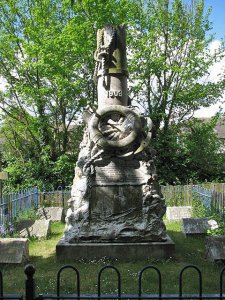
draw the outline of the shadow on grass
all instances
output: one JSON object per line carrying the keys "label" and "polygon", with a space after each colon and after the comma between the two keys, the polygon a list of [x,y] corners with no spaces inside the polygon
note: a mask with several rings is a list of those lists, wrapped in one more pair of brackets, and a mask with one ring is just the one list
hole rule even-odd
{"label": "shadow on grass", "polygon": [[205,236],[185,237],[185,235],[181,232],[174,231],[170,230],[167,230],[168,234],[174,242],[175,244],[175,260],[177,261],[184,262],[188,264],[195,264],[199,265],[206,263],[205,252]]}

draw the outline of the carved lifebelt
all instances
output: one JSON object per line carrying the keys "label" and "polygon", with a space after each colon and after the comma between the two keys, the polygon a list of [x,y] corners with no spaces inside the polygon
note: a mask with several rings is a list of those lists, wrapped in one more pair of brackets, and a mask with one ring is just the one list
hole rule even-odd
{"label": "carved lifebelt", "polygon": [[[89,123],[89,127],[90,137],[93,142],[102,148],[107,148],[122,149],[128,147],[135,142],[140,133],[141,129],[141,120],[139,116],[135,111],[124,106],[118,105],[110,105],[101,109],[97,109],[95,113],[91,118]],[[118,140],[113,140],[107,139],[101,131],[99,127],[100,120],[108,115],[113,115],[111,114],[117,113],[126,118],[132,118],[132,129],[127,136]]]}

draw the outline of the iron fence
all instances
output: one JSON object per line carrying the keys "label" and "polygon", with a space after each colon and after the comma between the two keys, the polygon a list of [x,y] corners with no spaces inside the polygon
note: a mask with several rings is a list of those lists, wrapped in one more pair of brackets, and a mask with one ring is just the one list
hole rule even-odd
{"label": "iron fence", "polygon": [[[71,188],[69,187],[63,188],[59,186],[57,190],[47,191],[40,191],[35,187],[33,188],[10,194],[4,195],[0,204],[0,235],[1,233],[1,225],[12,223],[19,213],[21,213],[32,208],[56,206],[67,208],[67,202],[71,195]],[[173,185],[161,186],[161,191],[166,201],[167,206],[181,206],[192,205],[194,197],[199,197],[207,208],[211,207],[215,211],[220,213],[220,215],[224,216],[225,199],[225,184],[210,184],[206,183],[202,185]]]}
{"label": "iron fence", "polygon": [[222,216],[224,216],[225,200],[225,183],[203,183],[205,184],[193,185],[173,185],[161,186],[161,191],[166,201],[167,206],[192,206],[195,198],[198,197],[202,202],[206,208],[218,213]]}
{"label": "iron fence", "polygon": [[203,186],[193,186],[193,194],[201,200],[204,206],[208,211],[217,213],[222,217],[224,217],[225,201],[225,185],[223,184],[221,190],[215,189],[210,189]]}
{"label": "iron fence", "polygon": [[[24,296],[26,300],[60,299],[76,299],[80,300],[85,299],[95,299],[99,300],[104,299],[118,299],[122,300],[135,299],[139,300],[146,299],[172,299],[176,300],[191,299],[195,299],[199,300],[208,299],[222,300],[225,299],[225,294],[223,290],[223,286],[225,267],[221,270],[218,280],[219,284],[219,289],[215,293],[207,294],[203,294],[202,274],[199,268],[193,265],[189,265],[185,267],[180,271],[178,279],[178,293],[166,294],[162,293],[162,276],[159,269],[152,265],[144,267],[138,274],[138,279],[137,294],[123,294],[121,287],[121,275],[118,269],[114,266],[104,266],[99,272],[97,278],[97,294],[81,294],[81,286],[80,273],[76,267],[69,265],[63,266],[57,273],[56,290],[56,294],[42,294],[36,295],[35,290],[36,286],[34,276],[35,270],[32,265],[27,265],[25,268],[26,277],[24,291],[24,295],[13,295],[5,294],[3,290],[3,283],[2,274],[0,270],[0,299],[23,299]],[[114,271],[117,277],[117,292],[114,294],[107,294],[102,292],[102,279],[104,272],[108,269]],[[64,271],[70,269],[75,273],[76,277],[75,293],[63,294],[61,290],[61,276]],[[198,287],[197,293],[192,293],[188,294],[184,293],[184,274],[189,268],[195,271],[197,275]],[[149,271],[156,272],[157,278],[157,288],[158,292],[153,294],[143,292],[143,275]],[[147,279],[152,283],[150,276]]]}
{"label": "iron fence", "polygon": [[9,225],[9,229],[10,231],[10,226],[18,215],[20,213],[22,213],[32,208],[33,207],[38,207],[38,189],[35,187],[31,189],[28,189],[17,192],[7,194],[2,196],[0,207],[0,226],[7,225],[5,224]]}
{"label": "iron fence", "polygon": [[23,190],[19,192],[4,194],[1,200],[0,207],[0,235],[7,232],[4,231],[10,231],[6,233],[10,233],[11,226],[19,215],[33,208],[36,209],[42,207],[48,207],[52,206],[55,207],[57,206],[67,208],[67,201],[69,200],[71,192],[70,187],[64,188],[60,187],[56,190],[52,191],[40,191],[36,188],[38,187],[34,187],[29,189]]}

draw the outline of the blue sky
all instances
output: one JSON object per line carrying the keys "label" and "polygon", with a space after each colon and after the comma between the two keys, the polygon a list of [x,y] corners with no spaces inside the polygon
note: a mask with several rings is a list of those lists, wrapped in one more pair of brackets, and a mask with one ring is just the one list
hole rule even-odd
{"label": "blue sky", "polygon": [[214,36],[218,39],[224,38],[225,40],[225,0],[205,0],[205,4],[206,8],[208,7],[212,7],[212,11],[210,16],[210,20],[212,23],[213,28],[211,32],[217,34]]}

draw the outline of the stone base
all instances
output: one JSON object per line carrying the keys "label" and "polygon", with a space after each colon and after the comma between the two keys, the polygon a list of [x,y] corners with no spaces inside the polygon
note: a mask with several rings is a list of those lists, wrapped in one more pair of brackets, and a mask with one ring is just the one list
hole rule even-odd
{"label": "stone base", "polygon": [[150,259],[167,259],[174,256],[175,248],[175,243],[168,237],[165,242],[157,242],[135,243],[84,243],[70,244],[61,239],[56,246],[56,251],[57,259],[62,261],[68,259],[77,261],[82,259],[85,260],[100,259],[104,258],[113,259],[117,259],[123,261],[132,261]]}

